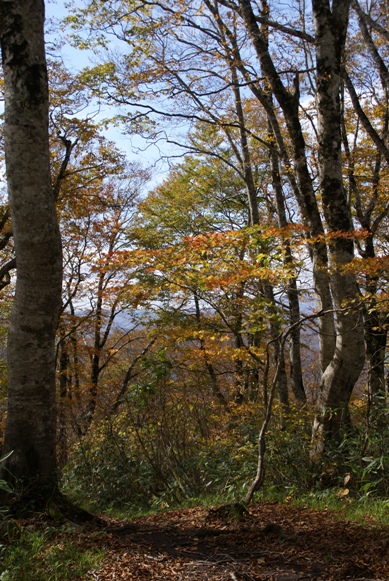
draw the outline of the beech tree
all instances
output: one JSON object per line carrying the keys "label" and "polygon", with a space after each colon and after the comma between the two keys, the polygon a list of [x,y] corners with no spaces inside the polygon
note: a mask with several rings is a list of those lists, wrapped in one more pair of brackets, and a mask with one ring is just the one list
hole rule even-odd
{"label": "beech tree", "polygon": [[359,292],[354,274],[349,272],[345,268],[354,258],[354,245],[351,235],[353,226],[343,184],[342,172],[341,137],[341,107],[340,102],[341,66],[349,15],[350,4],[346,1],[334,1],[331,9],[328,0],[313,0],[313,9],[316,38],[317,84],[316,95],[318,119],[319,163],[319,186],[323,204],[323,210],[330,238],[328,247],[333,269],[331,288],[337,315],[336,347],[333,357],[323,374],[318,402],[318,412],[316,416],[313,431],[314,443],[312,453],[313,457],[322,455],[325,438],[336,436],[342,423],[348,423],[345,417],[349,400],[364,363],[365,351],[362,314],[360,309],[351,303],[358,298]]}
{"label": "beech tree", "polygon": [[[58,348],[59,380],[61,387],[61,401],[72,401],[72,424],[78,435],[85,434],[90,427],[99,403],[104,398],[109,401],[106,407],[114,404],[116,392],[114,385],[124,377],[129,366],[133,369],[135,359],[140,353],[133,355],[134,345],[142,344],[144,332],[136,331],[141,325],[136,319],[136,309],[131,309],[126,297],[126,290],[134,284],[133,273],[120,258],[127,248],[126,232],[130,225],[136,208],[134,203],[148,176],[138,165],[123,166],[118,162],[116,177],[113,171],[100,179],[92,180],[93,172],[89,169],[81,196],[74,195],[79,188],[80,166],[70,165],[60,193],[62,213],[61,218],[64,252],[64,289]],[[119,380],[107,379],[111,368],[119,358],[127,360],[131,359]],[[102,376],[110,389],[99,390]]]}
{"label": "beech tree", "polygon": [[17,267],[16,289],[10,319],[8,341],[8,408],[4,444],[4,453],[12,451],[3,469],[3,478],[29,490],[29,494],[39,503],[45,502],[57,485],[56,463],[55,338],[61,302],[62,260],[61,242],[51,181],[48,130],[48,88],[44,41],[44,4],[42,0],[1,0],[0,5],[0,35],[4,76],[6,173]]}
{"label": "beech tree", "polygon": [[[382,299],[382,272],[379,264],[381,255],[387,253],[386,244],[387,218],[389,209],[386,183],[389,158],[389,150],[387,144],[389,121],[388,105],[389,93],[389,72],[387,64],[387,12],[383,3],[374,1],[363,3],[353,0],[351,4],[358,18],[358,25],[349,36],[347,46],[347,55],[342,71],[344,90],[342,90],[344,115],[343,134],[343,145],[346,158],[348,197],[351,203],[355,221],[366,231],[366,236],[358,245],[358,252],[362,260],[371,265],[365,271],[365,277],[361,281],[361,288],[364,292],[366,353],[368,361],[368,395],[372,404],[381,408],[386,399],[385,388],[385,359],[386,353],[388,312]],[[362,42],[365,48],[364,52],[359,49]],[[354,111],[352,116],[350,109]]]}
{"label": "beech tree", "polygon": [[[307,247],[302,254],[316,293],[311,293],[310,307],[316,309],[322,379],[316,383],[317,412],[313,433],[313,457],[321,458],[327,440],[341,438],[348,419],[348,402],[364,362],[365,342],[370,372],[370,392],[384,400],[387,313],[380,303],[380,275],[374,270],[375,260],[381,252],[389,206],[385,196],[385,174],[389,156],[387,144],[388,126],[387,101],[388,85],[386,21],[379,0],[314,0],[280,5],[270,0],[201,0],[151,1],[110,0],[98,3],[85,0],[83,9],[68,18],[76,26],[87,24],[99,34],[90,34],[87,41],[106,50],[108,34],[115,36],[115,55],[105,51],[105,61],[79,75],[74,91],[85,84],[97,98],[124,108],[116,118],[128,130],[156,136],[156,119],[170,141],[185,147],[185,152],[198,154],[224,164],[235,180],[240,180],[239,195],[246,194],[244,226],[275,225],[287,231],[291,223],[301,223]],[[270,313],[267,321],[274,340],[289,326],[292,355],[278,378],[280,400],[287,406],[289,385],[297,401],[306,402],[300,351],[300,284],[292,270],[281,312],[289,314],[279,323]],[[52,115],[58,147],[52,156],[54,195],[61,205],[61,182],[69,176],[68,159],[82,150],[86,161],[97,161],[86,153],[87,138],[80,138],[78,132],[88,133],[88,125],[66,111],[60,121]],[[96,303],[95,331],[90,419],[94,412],[99,371],[104,347],[101,323],[102,301]],[[205,298],[195,285],[188,290],[190,317],[198,325],[203,322]],[[252,289],[276,309],[278,299],[268,278]],[[151,243],[169,245],[167,230],[152,226]],[[285,237],[284,255],[285,267],[293,263],[293,247]],[[218,231],[211,219],[205,222],[193,235]],[[359,264],[355,259],[356,250],[364,261],[365,279],[355,274]],[[210,380],[214,383],[216,364],[204,357]],[[10,221],[5,208],[0,224],[6,237]],[[109,275],[107,266],[102,259],[100,276],[101,286]],[[2,34],[7,41],[11,27],[3,17]],[[16,2],[3,2],[2,13],[9,14]],[[359,240],[355,237],[355,223],[368,234]],[[236,336],[239,344],[241,321],[236,307]],[[207,356],[207,343],[202,337],[199,343],[203,355]],[[9,270],[0,269],[0,279],[7,283]],[[366,141],[369,145],[370,169],[367,175]],[[67,86],[60,95],[72,101]],[[63,83],[62,72],[57,69],[58,85]],[[82,256],[74,252],[74,263],[78,265]],[[90,215],[92,206],[85,205],[86,220]],[[72,234],[64,219],[65,237]],[[12,254],[6,268],[16,265]],[[367,49],[363,56],[356,49],[362,45]],[[60,338],[66,356],[66,339]],[[100,249],[102,257],[106,250],[104,241]],[[111,235],[108,223],[105,241]],[[236,371],[237,382],[244,373]],[[348,25],[349,18],[354,18],[353,27]],[[81,290],[81,279],[74,282]],[[177,200],[186,198],[181,191]]]}

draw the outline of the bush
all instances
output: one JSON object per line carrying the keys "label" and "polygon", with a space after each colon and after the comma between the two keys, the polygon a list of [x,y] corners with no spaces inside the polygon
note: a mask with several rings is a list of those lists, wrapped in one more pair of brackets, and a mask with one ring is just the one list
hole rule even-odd
{"label": "bush", "polygon": [[[257,440],[263,412],[258,403],[232,404],[228,410],[210,405],[207,409],[199,399],[185,400],[172,384],[162,396],[156,389],[135,388],[130,395],[127,408],[111,421],[106,420],[93,427],[93,431],[74,446],[70,453],[70,460],[64,472],[63,481],[66,492],[87,501],[90,509],[125,509],[130,512],[177,506],[217,497],[227,501],[241,500],[254,478],[257,464]],[[323,463],[320,467],[311,464],[309,458],[312,415],[305,409],[293,409],[281,418],[281,411],[276,403],[267,438],[265,488],[283,496],[292,491],[296,494],[314,493],[318,497],[331,488],[335,494],[353,495],[357,498],[386,497],[389,491],[389,422],[371,423],[369,433],[366,432],[365,409],[357,402],[352,407],[352,428],[345,439],[328,451]]]}

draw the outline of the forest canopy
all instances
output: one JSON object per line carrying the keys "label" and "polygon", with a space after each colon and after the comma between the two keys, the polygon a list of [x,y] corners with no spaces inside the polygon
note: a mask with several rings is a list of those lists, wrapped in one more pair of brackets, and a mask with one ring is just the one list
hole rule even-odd
{"label": "forest canopy", "polygon": [[[284,490],[343,485],[345,474],[352,475],[346,494],[388,493],[387,418],[388,248],[389,3],[385,0],[294,0],[284,4],[271,0],[84,0],[70,3],[65,20],[47,23],[46,52],[49,90],[48,127],[51,185],[62,238],[63,268],[62,298],[55,339],[56,427],[49,428],[55,441],[56,467],[63,488],[74,495],[94,490],[97,505],[167,506],[210,493],[249,500],[264,483]],[[1,427],[4,432],[7,400],[6,336],[19,268],[13,225],[4,185],[0,211]],[[66,69],[63,53],[69,46],[80,55],[81,66]],[[133,142],[132,150],[121,150],[114,138],[119,132]],[[159,159],[147,164],[148,147],[160,151]]]}

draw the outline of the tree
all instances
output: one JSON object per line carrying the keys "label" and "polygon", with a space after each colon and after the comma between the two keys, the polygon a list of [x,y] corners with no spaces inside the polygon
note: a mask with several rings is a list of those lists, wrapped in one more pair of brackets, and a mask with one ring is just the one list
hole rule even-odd
{"label": "tree", "polygon": [[[225,10],[222,2],[206,1],[195,3],[184,3],[175,13],[167,3],[158,3],[158,8],[151,2],[144,11],[140,6],[129,15],[126,1],[118,4],[117,20],[111,18],[109,9],[94,5],[83,11],[83,16],[90,17],[93,28],[107,23],[114,35],[126,44],[129,53],[111,63],[92,69],[85,77],[99,95],[121,104],[143,109],[151,114],[160,113],[170,120],[188,119],[192,123],[187,146],[189,150],[215,155],[234,167],[245,183],[249,202],[251,224],[257,224],[259,217],[258,206],[264,202],[261,174],[256,167],[256,150],[261,143],[272,157],[273,191],[278,203],[273,204],[281,226],[287,226],[286,203],[282,203],[284,191],[282,179],[278,177],[276,146],[283,150],[280,158],[285,164],[288,157],[279,121],[269,95],[269,82],[263,83],[253,50],[247,42],[247,34],[238,14],[232,13],[230,4]],[[298,98],[288,116],[289,125],[293,126],[298,185],[292,174],[291,163],[283,171],[293,190],[297,190],[296,199],[301,200],[302,213],[307,223],[308,208],[315,210],[314,189],[305,160],[303,133],[299,123]],[[321,268],[315,268],[316,285],[325,314],[320,318],[321,336],[324,347],[323,367],[330,361],[334,343],[332,304],[327,276]],[[291,324],[294,324],[293,343],[292,385],[295,396],[300,402],[305,400],[301,368],[298,319],[299,315],[298,294],[292,279],[289,294]],[[219,127],[224,136],[223,148],[217,151],[203,140],[200,148],[192,130],[201,127]],[[324,264],[327,260],[325,245],[321,242],[312,243],[315,264]],[[318,211],[309,217],[312,234],[321,236],[324,232]],[[151,81],[158,81],[159,94],[168,98],[161,100],[151,94],[154,84],[143,85],[146,73]],[[271,300],[272,288],[264,283],[263,291]],[[234,160],[225,156],[226,146],[234,151]],[[132,19],[140,34],[135,38],[130,23]],[[286,384],[286,373],[280,375],[280,384]],[[262,107],[271,122],[268,130]],[[287,391],[284,386],[280,391],[287,402]],[[248,98],[250,91],[255,95],[250,102]],[[142,46],[144,58],[138,58]],[[292,100],[285,96],[284,101],[290,104]],[[191,66],[182,66],[182,62],[189,62]],[[284,95],[289,95],[288,90],[284,88]]]}
{"label": "tree", "polygon": [[[98,96],[126,107],[133,119],[143,118],[147,113],[155,119],[165,117],[160,127],[169,133],[169,139],[195,151],[194,126],[218,127],[235,156],[234,167],[246,184],[252,223],[257,223],[257,205],[263,201],[263,184],[256,178],[254,141],[267,145],[271,163],[273,195],[280,225],[287,220],[300,220],[304,227],[311,264],[310,274],[316,292],[322,380],[317,385],[318,408],[313,434],[314,444],[313,457],[320,458],[327,442],[343,437],[348,423],[348,403],[364,363],[366,340],[368,364],[370,368],[370,391],[382,399],[387,323],[380,301],[378,277],[371,269],[378,250],[378,227],[386,222],[388,207],[378,201],[389,156],[387,145],[387,109],[385,105],[388,83],[386,14],[378,0],[368,2],[316,0],[312,2],[279,3],[266,0],[195,0],[190,1],[133,3],[124,0],[115,3],[114,17],[111,3],[84,2],[86,7],[70,19],[75,26],[85,24],[101,34],[88,36],[96,46],[100,43],[109,61],[88,71],[85,77]],[[366,188],[366,171],[359,176],[349,145],[351,125],[356,127],[354,150],[368,137],[376,149],[375,166],[370,188]],[[289,299],[293,334],[290,338],[298,345],[298,305],[296,288],[290,286]],[[355,248],[366,262],[365,296],[361,295],[355,271]],[[113,60],[106,50],[106,33],[113,34],[123,48],[123,54],[118,49]],[[369,236],[358,241],[354,229],[356,219]],[[187,141],[170,129],[183,120]],[[203,146],[202,153],[225,159],[223,152]],[[302,374],[292,379],[303,388]],[[362,96],[368,96],[369,108]]]}
{"label": "tree", "polygon": [[[328,248],[333,270],[331,288],[337,315],[337,328],[335,353],[330,363],[324,371],[320,388],[316,415],[313,431],[313,442],[312,457],[322,456],[325,440],[338,437],[342,424],[347,424],[347,408],[350,397],[364,364],[365,352],[361,309],[351,303],[358,298],[359,292],[354,273],[345,271],[345,267],[352,262],[354,255],[354,243],[352,237],[346,235],[353,232],[351,216],[343,185],[341,143],[341,106],[340,102],[341,66],[349,15],[349,1],[334,1],[331,9],[327,0],[313,0],[313,11],[316,36],[317,82],[316,96],[318,117],[319,184],[323,205],[323,210],[330,238]],[[331,240],[331,233],[336,235]]]}
{"label": "tree", "polygon": [[[345,87],[343,94],[349,95],[350,100],[343,96],[344,119],[343,134],[343,143],[346,159],[348,195],[352,205],[353,217],[366,232],[366,236],[358,245],[358,253],[366,264],[365,275],[360,284],[364,294],[364,308],[366,352],[368,363],[368,393],[370,401],[379,409],[385,401],[385,356],[386,352],[388,312],[382,299],[382,274],[379,264],[381,256],[386,254],[386,236],[388,210],[386,179],[389,159],[389,151],[387,144],[389,121],[388,107],[389,91],[389,72],[387,64],[387,13],[384,5],[380,2],[368,2],[368,15],[357,0],[353,0],[351,4],[358,18],[359,27],[355,27],[353,35],[349,35],[346,58],[342,73]],[[359,50],[362,42],[365,50]],[[350,115],[350,107],[354,113]]]}
{"label": "tree", "polygon": [[15,295],[11,313],[8,340],[8,412],[4,443],[4,452],[13,451],[6,463],[3,478],[27,489],[38,504],[44,503],[57,487],[56,461],[55,338],[61,301],[62,265],[61,242],[51,181],[48,130],[48,88],[44,41],[44,4],[42,0],[1,0],[0,5],[0,35],[4,75],[6,172],[17,266],[17,277]]}
{"label": "tree", "polygon": [[[72,400],[72,424],[78,435],[86,434],[97,411],[105,398],[106,409],[115,401],[116,385],[129,368],[134,369],[134,360],[128,363],[135,345],[142,342],[144,336],[139,319],[139,315],[127,299],[128,288],[134,285],[132,270],[127,268],[121,257],[128,247],[127,232],[136,209],[135,202],[148,176],[138,165],[116,163],[118,167],[112,167],[110,173],[92,179],[94,172],[89,168],[81,195],[74,195],[80,186],[82,164],[75,158],[75,165],[70,165],[60,193],[61,221],[64,251],[64,283],[62,312],[58,345],[59,383],[67,388],[61,391],[61,403],[66,397],[68,406]],[[127,369],[120,374],[116,369],[116,379],[112,380],[111,367],[117,367],[118,359],[127,360]],[[105,387],[100,391],[102,376],[105,380]]]}
{"label": "tree", "polygon": [[[187,156],[185,162],[172,168],[168,178],[139,205],[139,212],[133,228],[128,232],[139,249],[132,260],[139,265],[138,277],[149,303],[146,308],[155,312],[150,322],[158,333],[168,337],[177,350],[180,345],[181,368],[186,367],[209,375],[208,384],[216,398],[221,402],[234,400],[240,403],[261,397],[262,391],[264,345],[268,340],[268,332],[274,337],[274,329],[282,327],[288,317],[287,310],[283,305],[285,293],[285,279],[293,273],[295,264],[282,265],[284,252],[282,248],[285,238],[293,239],[292,228],[287,233],[275,227],[248,226],[250,210],[245,190],[245,181],[218,159]],[[274,290],[274,296],[267,296],[262,290],[269,284]],[[287,407],[287,399],[283,399],[277,377],[277,391],[283,406]]]}

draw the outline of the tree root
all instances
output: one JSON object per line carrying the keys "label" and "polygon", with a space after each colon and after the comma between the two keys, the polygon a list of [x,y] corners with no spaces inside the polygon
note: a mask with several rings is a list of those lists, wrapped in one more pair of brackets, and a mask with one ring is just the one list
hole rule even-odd
{"label": "tree root", "polygon": [[90,523],[96,526],[105,526],[105,523],[98,517],[76,505],[72,502],[60,491],[56,485],[50,487],[40,486],[36,481],[35,483],[21,489],[12,493],[8,493],[6,499],[2,499],[8,510],[9,515],[18,519],[33,515],[35,513],[46,513],[53,521],[60,522],[64,522],[69,521],[73,523],[80,524]]}

